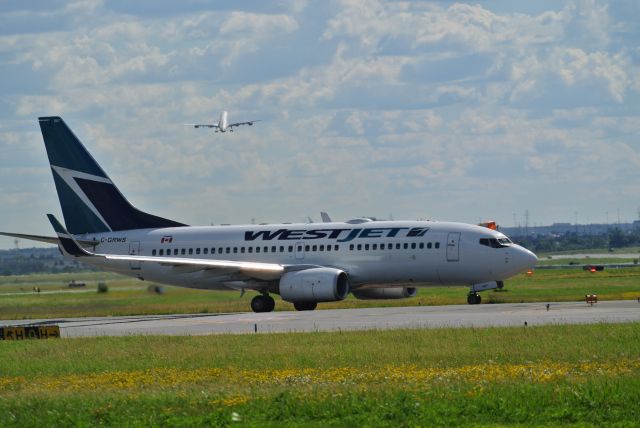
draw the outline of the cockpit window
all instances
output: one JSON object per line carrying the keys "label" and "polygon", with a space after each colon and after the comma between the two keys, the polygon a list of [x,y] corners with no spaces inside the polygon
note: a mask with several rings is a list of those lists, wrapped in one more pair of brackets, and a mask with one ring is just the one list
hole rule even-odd
{"label": "cockpit window", "polygon": [[510,246],[512,243],[509,239],[505,237],[500,237],[502,238],[481,238],[479,241],[480,244],[486,246],[493,248],[501,248]]}

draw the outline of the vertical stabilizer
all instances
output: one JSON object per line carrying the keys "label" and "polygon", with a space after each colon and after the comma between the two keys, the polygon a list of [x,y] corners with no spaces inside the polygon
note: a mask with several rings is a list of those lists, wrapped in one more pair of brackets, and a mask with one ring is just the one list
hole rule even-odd
{"label": "vertical stabilizer", "polygon": [[60,117],[40,117],[39,122],[67,229],[72,234],[94,233],[138,229],[185,226],[184,224],[152,215],[138,210],[129,203],[71,130]]}

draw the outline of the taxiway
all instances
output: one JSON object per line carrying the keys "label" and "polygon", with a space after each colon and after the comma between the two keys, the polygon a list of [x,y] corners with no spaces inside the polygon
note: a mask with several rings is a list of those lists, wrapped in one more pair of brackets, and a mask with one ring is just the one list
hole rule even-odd
{"label": "taxiway", "polygon": [[0,321],[0,325],[24,325],[59,324],[62,337],[113,336],[134,335],[192,335],[252,333],[336,331],[376,329],[525,326],[552,324],[575,324],[600,323],[640,322],[640,302],[633,300],[620,301],[603,301],[591,306],[583,302],[550,303],[548,310],[546,303],[500,304],[398,307],[378,308],[321,310],[301,312],[241,313],[132,316]]}

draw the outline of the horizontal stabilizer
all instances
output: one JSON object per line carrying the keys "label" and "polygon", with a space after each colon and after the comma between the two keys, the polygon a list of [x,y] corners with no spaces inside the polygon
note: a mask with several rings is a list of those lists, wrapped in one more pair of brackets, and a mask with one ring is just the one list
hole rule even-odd
{"label": "horizontal stabilizer", "polygon": [[70,255],[77,257],[91,256],[92,254],[83,249],[73,237],[52,214],[46,214],[55,232],[58,234],[59,244],[64,252]]}

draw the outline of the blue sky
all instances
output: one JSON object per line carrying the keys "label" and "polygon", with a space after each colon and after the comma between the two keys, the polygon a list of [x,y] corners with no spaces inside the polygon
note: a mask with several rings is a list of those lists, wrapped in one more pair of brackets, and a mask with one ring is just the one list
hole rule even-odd
{"label": "blue sky", "polygon": [[[530,225],[560,221],[599,222],[638,219],[640,204],[640,3],[636,1],[485,1],[476,3],[430,2],[336,1],[225,2],[197,0],[176,2],[86,1],[0,1],[0,230],[51,235],[45,213],[61,214],[36,117],[43,115],[61,115],[133,204],[146,211],[190,224],[269,222],[318,220],[321,209],[340,220],[364,215],[400,219],[429,219],[471,222],[493,218],[506,227],[522,220],[528,209]],[[215,121],[221,109],[229,110],[231,120],[264,119],[258,124],[227,135],[186,128],[181,124],[197,121]],[[0,248],[12,248],[14,240],[0,238]]]}

